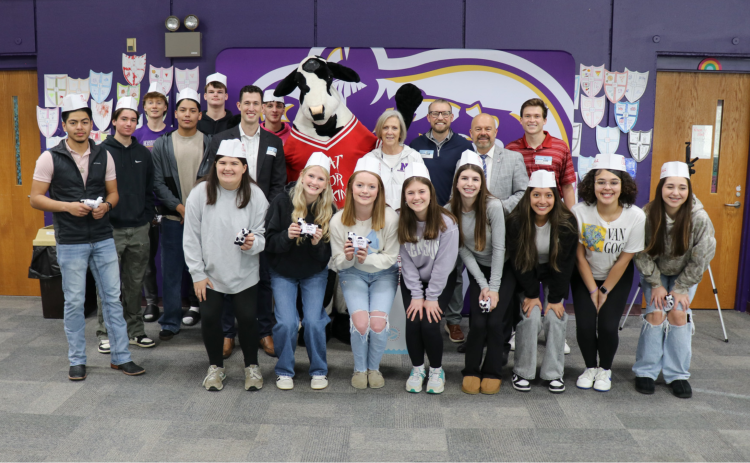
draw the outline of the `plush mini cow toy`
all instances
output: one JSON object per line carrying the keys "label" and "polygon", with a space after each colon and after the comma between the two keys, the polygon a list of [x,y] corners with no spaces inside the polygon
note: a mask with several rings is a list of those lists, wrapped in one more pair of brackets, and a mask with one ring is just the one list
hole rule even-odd
{"label": "plush mini cow toy", "polygon": [[[332,159],[330,176],[334,199],[338,208],[344,208],[346,186],[358,160],[376,147],[377,139],[349,110],[340,94],[332,84],[334,79],[349,82],[359,82],[360,78],[355,71],[338,63],[328,62],[319,56],[311,56],[304,59],[297,68],[279,83],[274,92],[274,96],[285,96],[300,88],[299,105],[291,133],[284,146],[288,181],[297,180],[311,154],[317,151],[322,152]],[[412,84],[404,84],[395,95],[397,109],[401,112],[408,128],[413,118],[414,113],[423,100],[420,90]]]}

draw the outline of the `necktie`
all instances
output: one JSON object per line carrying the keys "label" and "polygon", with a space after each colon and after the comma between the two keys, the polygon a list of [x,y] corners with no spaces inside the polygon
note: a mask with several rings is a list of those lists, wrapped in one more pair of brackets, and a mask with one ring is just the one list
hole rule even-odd
{"label": "necktie", "polygon": [[486,160],[487,156],[486,154],[484,155],[480,155],[480,157],[482,161],[484,174],[485,176],[485,180],[489,180],[487,178],[487,167]]}

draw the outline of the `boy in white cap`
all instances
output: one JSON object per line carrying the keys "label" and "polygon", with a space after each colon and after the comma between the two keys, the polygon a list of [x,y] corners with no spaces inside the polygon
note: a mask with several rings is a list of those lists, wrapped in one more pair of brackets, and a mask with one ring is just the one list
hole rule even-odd
{"label": "boy in white cap", "polygon": [[285,101],[283,96],[278,97],[274,96],[274,89],[266,89],[263,95],[263,110],[264,122],[261,123],[261,128],[270,132],[282,139],[285,143],[291,132],[291,127],[289,123],[283,122],[281,120],[285,113]]}
{"label": "boy in white cap", "polygon": [[[85,326],[84,305],[87,271],[90,267],[98,285],[102,290],[104,320],[109,330],[111,341],[111,368],[123,370],[126,375],[141,375],[146,370],[132,362],[128,346],[127,330],[120,301],[120,279],[109,213],[119,200],[114,161],[105,148],[89,139],[92,113],[83,94],[69,94],[63,99],[62,114],[63,127],[69,137],[50,150],[43,153],[37,161],[30,193],[30,203],[33,208],[53,213],[58,262],[61,270],[65,297],[64,319],[69,348],[68,355],[70,363],[69,379],[74,381],[86,379]],[[89,199],[100,203],[94,209],[80,201]]]}
{"label": "boy in white cap", "polygon": [[202,117],[198,124],[198,130],[208,135],[214,135],[229,129],[235,126],[239,123],[239,118],[235,117],[231,111],[225,109],[225,104],[228,99],[227,82],[227,76],[217,72],[206,77],[206,84],[204,88],[204,98],[207,103],[207,109],[202,113]]}
{"label": "boy in white cap", "polygon": [[132,134],[138,141],[142,145],[151,151],[155,140],[168,131],[168,127],[164,121],[164,116],[168,110],[168,101],[159,82],[152,82],[149,87],[148,92],[143,97],[143,108],[146,119],[145,123]]}
{"label": "boy in white cap", "polygon": [[[122,97],[117,103],[112,122],[116,134],[106,139],[102,144],[113,158],[119,183],[117,192],[122,194],[117,208],[110,213],[110,221],[112,225],[117,255],[121,265],[122,297],[123,313],[128,326],[129,344],[147,348],[155,345],[154,341],[146,336],[141,305],[141,288],[150,252],[149,233],[150,223],[154,215],[153,196],[153,166],[149,150],[139,143],[133,135],[138,121],[137,101],[131,97]],[[98,352],[106,354],[110,353],[110,344],[103,317],[101,299],[99,299],[97,336],[99,340]]]}

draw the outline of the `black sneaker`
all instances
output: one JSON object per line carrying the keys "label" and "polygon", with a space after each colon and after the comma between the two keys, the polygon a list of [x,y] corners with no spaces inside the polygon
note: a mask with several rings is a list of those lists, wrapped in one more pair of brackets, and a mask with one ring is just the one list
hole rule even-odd
{"label": "black sneaker", "polygon": [[155,342],[149,338],[146,335],[136,336],[129,339],[129,345],[136,345],[143,348],[150,348],[155,346]]}
{"label": "black sneaker", "polygon": [[679,398],[692,398],[692,390],[687,380],[676,380],[669,384],[671,388],[674,395]]}
{"label": "black sneaker", "polygon": [[635,388],[639,393],[646,394],[654,394],[655,390],[655,382],[653,379],[646,377],[635,377]]}
{"label": "black sneaker", "polygon": [[131,376],[141,375],[145,373],[145,369],[131,361],[120,365],[111,364],[111,368],[117,370],[122,370],[124,374]]}
{"label": "black sneaker", "polygon": [[549,391],[553,393],[561,393],[565,391],[564,380],[561,378],[553,380],[549,382]]}
{"label": "black sneaker", "polygon": [[144,311],[143,318],[145,322],[153,322],[157,321],[160,315],[160,311],[158,306],[154,304],[148,304]]}
{"label": "black sneaker", "polygon": [[512,378],[512,384],[515,389],[522,392],[529,392],[531,388],[529,381],[515,374],[514,374]]}
{"label": "black sneaker", "polygon": [[193,326],[197,324],[201,320],[201,316],[198,307],[191,307],[182,318],[182,324],[186,326]]}
{"label": "black sneaker", "polygon": [[179,331],[178,332],[174,332],[169,330],[161,330],[159,334],[159,339],[163,341],[168,341],[172,339]]}
{"label": "black sneaker", "polygon": [[85,380],[87,376],[86,371],[86,365],[76,365],[69,368],[69,379],[72,381],[78,381]]}
{"label": "black sneaker", "polygon": [[103,339],[99,341],[98,348],[98,352],[102,353],[103,354],[110,354],[111,350],[111,348],[110,343],[108,339]]}

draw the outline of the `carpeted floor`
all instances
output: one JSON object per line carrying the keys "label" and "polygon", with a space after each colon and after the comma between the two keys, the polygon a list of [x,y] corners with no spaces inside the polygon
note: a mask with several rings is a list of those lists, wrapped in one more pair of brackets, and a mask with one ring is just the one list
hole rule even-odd
{"label": "carpeted floor", "polygon": [[[306,370],[308,365],[305,349],[297,350],[297,382],[293,391],[276,390],[273,373],[274,359],[259,353],[266,385],[260,392],[244,392],[241,352],[237,351],[226,363],[228,378],[223,391],[211,394],[200,386],[208,364],[198,327],[184,329],[177,337],[152,349],[133,348],[133,359],[147,369],[147,375],[131,378],[109,368],[109,357],[96,352],[95,318],[87,319],[88,380],[76,383],[67,380],[67,346],[62,320],[43,320],[39,298],[0,297],[0,460],[109,461],[485,461],[494,460],[573,461],[747,461],[750,457],[750,315],[724,311],[730,343],[724,344],[717,312],[698,311],[693,345],[692,384],[695,396],[689,400],[675,399],[660,379],[653,396],[644,396],[634,391],[632,367],[640,323],[632,316],[621,335],[619,352],[615,360],[612,391],[605,393],[575,389],[575,380],[584,367],[575,339],[575,321],[570,322],[567,338],[573,352],[566,357],[566,393],[553,396],[539,383],[527,394],[511,389],[509,365],[500,394],[493,396],[469,396],[459,391],[463,358],[446,338],[444,363],[448,383],[443,395],[409,394],[403,390],[410,366],[407,356],[386,355],[382,367],[387,386],[380,390],[354,390],[349,383],[353,363],[349,347],[335,340],[328,343],[329,388],[312,392]],[[158,324],[147,324],[147,333],[157,339]]]}

